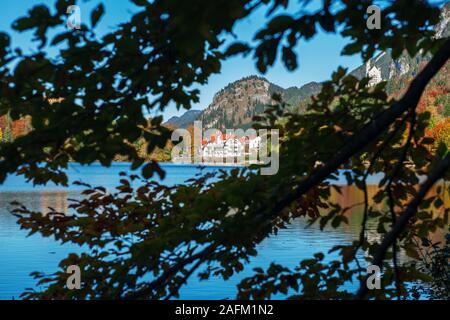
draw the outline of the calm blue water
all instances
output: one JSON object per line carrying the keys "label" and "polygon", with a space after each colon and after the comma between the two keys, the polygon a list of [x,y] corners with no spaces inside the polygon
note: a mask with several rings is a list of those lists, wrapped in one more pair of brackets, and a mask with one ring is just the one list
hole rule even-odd
{"label": "calm blue water", "polygon": [[[13,176],[8,178],[4,185],[0,185],[0,299],[18,298],[21,292],[26,288],[34,287],[35,282],[29,275],[31,271],[52,272],[57,270],[58,262],[70,252],[79,252],[80,248],[70,245],[61,245],[50,238],[44,238],[39,235],[27,236],[27,232],[19,229],[14,216],[10,212],[10,201],[19,201],[29,208],[42,211],[49,207],[64,211],[69,203],[67,199],[80,197],[80,187],[71,187],[67,189],[53,185],[35,187],[27,183],[20,177]],[[181,292],[181,298],[190,299],[212,299],[235,298],[236,285],[243,277],[251,275],[251,269],[256,266],[267,267],[272,261],[291,267],[297,265],[300,260],[312,257],[314,253],[327,250],[336,244],[347,244],[358,237],[360,216],[357,212],[352,214],[349,225],[339,229],[320,232],[317,227],[305,228],[305,221],[298,219],[289,228],[280,232],[277,236],[267,239],[258,246],[259,255],[252,260],[245,271],[225,282],[217,278],[200,282],[193,277],[188,284]],[[117,163],[109,168],[104,168],[99,165],[84,167],[77,164],[71,164],[68,173],[71,182],[79,180],[94,185],[102,185],[110,189],[115,187],[120,178],[118,174],[122,171],[129,171],[129,165],[125,163]],[[190,165],[182,165],[164,164],[163,166],[167,173],[164,183],[170,185],[183,182],[201,171],[197,167]],[[347,196],[352,202],[355,196],[350,192]],[[217,170],[219,167],[209,167],[204,170]]]}

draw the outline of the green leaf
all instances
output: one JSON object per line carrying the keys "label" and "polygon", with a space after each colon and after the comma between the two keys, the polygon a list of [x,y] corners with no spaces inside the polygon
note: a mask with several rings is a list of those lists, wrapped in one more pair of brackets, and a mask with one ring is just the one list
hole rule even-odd
{"label": "green leaf", "polygon": [[250,51],[250,47],[246,44],[241,42],[236,42],[229,46],[225,52],[225,56],[233,56],[241,53],[245,54],[249,52]]}
{"label": "green leaf", "polygon": [[443,142],[440,142],[436,151],[436,155],[441,158],[444,158],[446,155],[448,151],[447,145]]}
{"label": "green leaf", "polygon": [[409,246],[405,248],[405,252],[407,255],[408,256],[415,259],[420,259],[420,256],[417,250],[417,248],[410,246]]}
{"label": "green leaf", "polygon": [[104,7],[102,3],[95,8],[91,14],[91,23],[92,27],[95,27],[103,15],[104,13]]}
{"label": "green leaf", "polygon": [[148,3],[148,1],[146,0],[132,0],[133,3],[138,6],[146,6]]}
{"label": "green leaf", "polygon": [[272,32],[275,31],[277,32],[285,29],[289,27],[294,21],[292,17],[287,15],[281,15],[276,17],[271,20],[268,26],[271,30]]}
{"label": "green leaf", "polygon": [[296,55],[291,48],[287,47],[283,47],[282,53],[283,52],[282,58],[285,65],[288,70],[292,71],[296,69],[298,65],[297,64],[297,57]]}
{"label": "green leaf", "polygon": [[434,205],[434,206],[437,210],[438,209],[444,204],[443,200],[439,197],[435,200]]}

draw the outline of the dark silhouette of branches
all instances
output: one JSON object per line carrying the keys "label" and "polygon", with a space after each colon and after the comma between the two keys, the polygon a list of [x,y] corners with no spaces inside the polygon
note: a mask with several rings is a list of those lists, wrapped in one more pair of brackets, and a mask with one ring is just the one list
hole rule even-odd
{"label": "dark silhouette of branches", "polygon": [[[450,152],[445,157],[429,175],[426,180],[421,186],[416,196],[410,202],[405,210],[397,220],[392,229],[384,238],[379,248],[374,256],[373,263],[381,268],[383,261],[388,250],[394,243],[406,228],[410,220],[416,213],[419,206],[432,186],[446,174],[450,168]],[[364,281],[361,285],[355,297],[362,300],[366,296],[368,289]]]}
{"label": "dark silhouette of branches", "polygon": [[[363,218],[361,224],[361,228],[358,243],[355,249],[355,260],[358,266],[360,278],[363,279],[361,272],[361,267],[358,259],[356,255],[358,250],[359,250],[365,241],[366,235],[365,236],[367,225],[369,205],[369,200],[367,186],[367,179],[371,173],[374,165],[381,155],[383,151],[386,147],[392,140],[399,131],[400,126],[396,126],[389,135],[386,140],[384,140],[382,144],[371,158],[368,166],[362,180],[363,185],[364,201]],[[407,117],[402,117],[401,124],[405,122]]]}
{"label": "dark silhouette of branches", "polygon": [[[401,156],[394,170],[389,179],[389,181],[386,187],[388,195],[389,203],[389,208],[391,215],[392,225],[395,225],[396,221],[395,205],[394,200],[392,185],[394,181],[400,172],[403,166],[407,156],[408,151],[410,148],[415,131],[416,115],[415,109],[412,109],[410,113],[410,126],[408,135],[407,140],[403,148]],[[400,275],[397,258],[397,240],[395,240],[393,244],[393,256],[392,258],[394,267],[395,277],[395,282],[398,300],[401,300],[401,292]]]}
{"label": "dark silhouette of branches", "polygon": [[[295,191],[279,202],[268,212],[263,211],[259,214],[255,215],[252,220],[256,224],[269,224],[275,216],[293,201],[297,199],[318,184],[323,181],[333,172],[341,166],[348,159],[368,144],[391,125],[400,116],[404,113],[414,109],[417,105],[421,95],[427,84],[446,62],[450,55],[450,38],[445,43],[423,70],[414,80],[408,90],[403,97],[362,129],[347,143],[320,169],[298,185]],[[163,280],[167,280],[169,276],[175,274],[189,264],[197,260],[203,261],[220,245],[220,241],[209,245],[198,253],[188,259],[179,262],[160,278],[141,291],[136,292],[132,297],[135,298],[143,298],[152,292]],[[202,263],[196,263],[187,276],[191,275]],[[222,241],[228,241],[225,237]]]}
{"label": "dark silhouette of branches", "polygon": [[309,190],[324,180],[333,172],[345,163],[348,159],[366,146],[391,125],[401,115],[411,109],[415,109],[425,88],[429,82],[438,72],[450,57],[450,39],[447,39],[439,50],[420,73],[416,77],[411,84],[404,96],[399,100],[393,103],[391,107],[383,112],[377,117],[358,132],[340,149],[335,154],[326,164],[313,174],[297,185],[294,192],[289,194],[275,205],[267,215],[263,213],[255,218],[256,221],[262,221],[271,216],[275,216],[288,205],[299,198]]}
{"label": "dark silhouette of branches", "polygon": [[[332,11],[332,1],[325,1],[322,8],[310,14],[304,12],[269,15],[286,3],[282,1],[218,1],[213,4],[202,0],[179,3],[155,0],[139,2],[141,11],[115,31],[96,40],[94,28],[58,35],[51,43],[68,42],[61,62],[50,60],[42,53],[22,57],[14,70],[1,67],[5,60],[0,56],[0,70],[6,77],[0,86],[9,105],[15,106],[16,117],[31,116],[35,130],[17,140],[0,146],[0,183],[10,173],[21,174],[37,183],[55,182],[68,183],[63,169],[70,160],[86,165],[99,160],[103,166],[109,166],[117,155],[127,157],[135,169],[142,167],[143,185],[136,191],[127,180],[122,180],[117,193],[88,189],[84,200],[71,205],[78,215],[51,220],[48,215],[34,214],[22,206],[16,212],[23,228],[65,241],[98,249],[98,254],[72,255],[60,264],[75,263],[86,269],[86,286],[83,291],[67,293],[59,284],[65,282],[64,273],[55,273],[41,281],[50,287],[42,293],[27,293],[24,298],[51,298],[55,297],[144,299],[177,297],[182,286],[205,264],[209,267],[200,277],[220,276],[227,279],[244,268],[243,263],[257,253],[257,245],[298,217],[320,219],[321,229],[330,221],[333,229],[349,220],[343,215],[359,203],[343,207],[331,197],[334,178],[344,165],[350,163],[352,171],[346,173],[347,182],[364,191],[364,210],[359,239],[349,246],[336,246],[343,260],[337,264],[321,263],[324,253],[317,254],[314,261],[302,260],[293,277],[278,290],[286,294],[288,285],[298,290],[298,280],[303,271],[315,275],[326,283],[306,283],[305,296],[312,297],[320,286],[320,297],[333,297],[339,287],[358,274],[351,262],[356,261],[362,288],[366,289],[357,255],[361,248],[372,256],[377,247],[366,234],[371,218],[380,217],[377,232],[386,234],[385,224],[392,224],[392,229],[375,257],[380,264],[392,245],[397,298],[402,295],[396,249],[410,244],[408,237],[397,239],[429,189],[448,169],[448,155],[416,193],[417,175],[428,173],[430,165],[427,159],[441,159],[444,153],[436,151],[437,157],[426,147],[434,142],[421,130],[427,126],[427,114],[415,112],[426,87],[450,58],[450,39],[437,39],[433,27],[439,20],[439,9],[425,1],[415,1],[416,9],[403,3],[387,5],[383,31],[367,30],[360,3],[348,1]],[[211,75],[221,71],[221,61],[236,54],[252,54],[259,70],[264,72],[276,62],[278,53],[289,71],[298,68],[295,48],[300,40],[314,38],[319,27],[329,32],[339,33],[351,41],[342,54],[360,53],[366,62],[379,50],[388,50],[394,60],[404,53],[411,56],[434,54],[399,100],[390,103],[384,82],[369,87],[370,78],[349,74],[341,67],[321,87],[320,93],[309,100],[307,111],[295,114],[288,111],[281,95],[256,118],[254,128],[280,128],[280,156],[284,158],[276,175],[263,177],[251,169],[236,169],[218,174],[213,182],[206,177],[191,180],[181,186],[167,187],[147,180],[155,173],[164,179],[164,171],[153,161],[145,164],[143,157],[129,144],[145,140],[148,152],[166,145],[171,130],[162,126],[163,116],[148,119],[143,110],[163,110],[171,103],[187,109],[200,97],[196,84],[205,84]],[[235,23],[247,17],[256,8],[268,5],[267,25],[257,32],[252,43],[235,42],[226,48],[221,36],[232,33]],[[62,22],[65,1],[58,0],[56,17],[42,6],[29,11],[29,16],[18,19],[17,30],[35,29],[42,44],[47,42],[47,30]],[[376,204],[388,199],[389,213],[370,205],[367,182],[370,174],[385,173],[380,191],[373,199]],[[50,97],[65,97],[57,104],[50,104],[38,93],[47,81],[49,90],[44,93]],[[396,204],[403,199],[413,199],[403,215],[398,216]],[[246,282],[242,290],[261,285],[263,272],[256,272],[256,281]],[[113,275],[107,276],[91,266],[101,263]],[[339,279],[328,280],[324,272],[339,273]],[[408,158],[415,164],[414,170],[402,167]],[[408,118],[410,127],[406,143],[403,135],[407,130]],[[108,245],[118,246],[109,256]],[[365,297],[366,292],[361,289],[357,297]],[[343,298],[349,298],[354,294],[347,291]],[[42,21],[55,21],[49,25],[42,25]],[[276,289],[260,296],[269,297]],[[387,296],[396,292],[386,288]],[[16,58],[12,51],[7,57]],[[81,97],[83,103],[74,103]]]}

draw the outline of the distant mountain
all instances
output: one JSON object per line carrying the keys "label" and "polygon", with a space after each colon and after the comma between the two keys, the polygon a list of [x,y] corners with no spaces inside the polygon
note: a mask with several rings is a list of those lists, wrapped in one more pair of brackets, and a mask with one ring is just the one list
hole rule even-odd
{"label": "distant mountain", "polygon": [[300,87],[293,86],[286,89],[280,87],[273,84],[271,84],[271,93],[277,92],[281,94],[284,102],[286,102],[289,106],[294,107],[298,106],[300,102],[304,101],[308,99],[312,96],[320,92],[321,88],[321,84],[317,82],[310,82]]}
{"label": "distant mountain", "polygon": [[[398,59],[394,60],[389,51],[381,53],[374,58],[352,71],[351,73],[358,78],[368,76],[372,78],[369,85],[374,85],[382,81],[390,81],[395,83],[398,80],[402,78],[409,78],[414,77],[425,63],[431,59],[431,55],[423,55],[419,52],[415,57],[411,57],[406,53],[402,54]],[[450,36],[450,1],[442,8],[440,22],[435,27],[436,33],[436,37],[443,38]],[[388,87],[389,93],[394,93],[392,89]]]}
{"label": "distant mountain", "polygon": [[319,92],[321,88],[321,84],[316,82],[312,82],[300,87],[292,87],[285,89],[277,85],[270,82],[265,78],[253,75],[241,79],[229,84],[214,95],[212,103],[203,111],[195,110],[189,110],[180,117],[174,116],[165,123],[177,127],[186,128],[193,124],[196,119],[201,120],[204,128],[219,128],[217,129],[243,127],[250,126],[253,116],[262,113],[267,105],[275,103],[272,98],[273,93],[279,93],[287,104],[292,108],[297,107],[300,102]]}
{"label": "distant mountain", "polygon": [[[213,100],[204,111],[187,111],[183,116],[170,118],[167,123],[180,127],[187,127],[197,119],[202,120],[203,128],[218,128],[216,129],[247,127],[251,125],[253,116],[261,114],[267,106],[275,103],[272,98],[274,93],[279,93],[292,111],[303,112],[309,98],[320,92],[321,84],[317,82],[311,82],[300,87],[291,87],[286,89],[270,82],[266,78],[252,75],[241,79],[229,84],[214,95]],[[389,94],[394,94],[405,88],[409,80],[416,75],[431,56],[419,54],[412,58],[406,53],[394,60],[389,52],[382,52],[362,65],[353,70],[351,74],[360,79],[367,76],[372,77],[368,86],[372,86],[382,81],[388,81],[387,90]],[[436,27],[436,37],[450,37],[450,2],[443,7],[440,21]]]}
{"label": "distant mountain", "polygon": [[181,117],[175,116],[172,117],[165,123],[171,125],[178,128],[186,128],[190,126],[200,115],[203,112],[199,110],[188,110],[188,111],[184,113]]}
{"label": "distant mountain", "polygon": [[383,81],[388,81],[388,85],[387,89],[389,94],[394,93],[390,85],[401,79],[414,77],[420,70],[426,62],[430,60],[431,56],[418,54],[414,57],[410,57],[407,53],[402,54],[398,59],[394,60],[389,51],[387,52],[383,52],[368,61],[351,72],[351,74],[360,79],[364,77],[370,77],[369,86],[372,86]]}
{"label": "distant mountain", "polygon": [[447,2],[444,6],[441,12],[440,22],[437,25],[435,29],[436,29],[436,36],[442,38],[449,37],[450,35],[450,2]]}
{"label": "distant mountain", "polygon": [[275,103],[272,97],[274,93],[279,93],[286,102],[292,107],[297,106],[299,102],[319,92],[321,87],[320,83],[312,82],[299,88],[293,87],[286,89],[270,82],[265,78],[253,75],[231,83],[215,94],[212,102],[203,112],[200,117],[204,128],[218,128],[216,129],[243,127],[250,125],[254,116],[262,113],[267,105],[271,105]]}
{"label": "distant mountain", "polygon": [[212,103],[203,111],[201,118],[204,128],[216,128],[220,129],[227,128],[233,128],[251,121],[251,119],[255,114],[259,114],[263,112],[265,106],[273,103],[270,92],[271,84],[264,78],[256,76],[249,76],[229,84],[214,95]]}

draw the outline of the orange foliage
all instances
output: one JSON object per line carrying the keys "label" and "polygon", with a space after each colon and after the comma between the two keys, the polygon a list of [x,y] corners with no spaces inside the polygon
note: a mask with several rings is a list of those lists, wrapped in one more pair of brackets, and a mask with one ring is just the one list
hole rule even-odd
{"label": "orange foliage", "polygon": [[434,128],[427,130],[426,135],[435,139],[435,144],[434,142],[433,148],[435,149],[440,145],[438,144],[443,143],[448,146],[446,147],[450,150],[450,118],[445,118],[445,119],[434,127]]}
{"label": "orange foliage", "polygon": [[27,133],[29,131],[30,125],[30,120],[27,118],[23,118],[12,122],[11,127],[13,138],[16,138]]}
{"label": "orange foliage", "polygon": [[26,117],[15,121],[11,121],[9,117],[5,115],[0,117],[0,128],[4,133],[6,129],[6,128],[10,128],[12,135],[13,138],[16,138],[29,132],[31,128],[31,121],[30,117]]}

